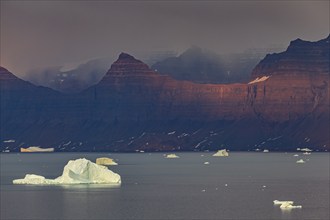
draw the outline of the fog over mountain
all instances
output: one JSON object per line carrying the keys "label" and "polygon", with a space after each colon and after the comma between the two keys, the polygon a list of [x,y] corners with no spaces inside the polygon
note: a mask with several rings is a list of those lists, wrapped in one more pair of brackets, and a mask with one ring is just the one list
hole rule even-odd
{"label": "fog over mountain", "polygon": [[282,48],[252,49],[248,50],[242,53],[228,54],[222,54],[220,55],[212,51],[193,46],[178,56],[168,58],[152,65],[152,68],[159,73],[169,75],[178,80],[186,80],[201,83],[230,83],[247,82],[250,78],[251,71],[257,64],[267,53],[280,51]]}

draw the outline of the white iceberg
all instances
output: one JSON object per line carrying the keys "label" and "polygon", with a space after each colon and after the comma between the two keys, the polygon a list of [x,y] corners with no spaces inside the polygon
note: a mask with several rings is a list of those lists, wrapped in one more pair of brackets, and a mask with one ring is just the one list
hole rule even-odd
{"label": "white iceberg", "polygon": [[20,148],[20,152],[54,152],[54,148],[41,148],[38,146],[30,146],[32,147],[24,148]]}
{"label": "white iceberg", "polygon": [[[300,151],[311,152],[312,152],[312,150],[308,148],[303,148],[301,149],[300,150]],[[298,148],[297,147],[297,149],[298,149]]]}
{"label": "white iceberg", "polygon": [[295,162],[297,163],[304,163],[306,162],[302,159],[301,159],[297,161]]}
{"label": "white iceberg", "polygon": [[205,165],[211,164],[208,162],[204,162]]}
{"label": "white iceberg", "polygon": [[52,184],[56,185],[63,184],[121,184],[121,178],[119,174],[113,172],[106,167],[101,165],[98,165],[84,158],[81,159],[70,160],[64,168],[62,175],[54,179],[47,179],[42,176],[31,174],[27,174],[24,179],[19,179],[13,180],[13,184],[26,184],[43,185]]}
{"label": "white iceberg", "polygon": [[177,158],[178,158],[180,157],[175,154],[169,154],[165,156],[167,157],[166,158],[172,159]]}
{"label": "white iceberg", "polygon": [[292,204],[295,202],[291,201],[285,201],[275,200],[273,201],[274,205],[282,205],[283,203],[287,203]]}
{"label": "white iceberg", "polygon": [[118,163],[116,163],[113,159],[105,157],[101,157],[103,158],[97,158],[96,160],[96,164],[101,165],[107,165],[105,166],[114,165],[118,165]]}
{"label": "white iceberg", "polygon": [[264,153],[268,153],[270,151],[268,149],[264,149],[263,151]]}
{"label": "white iceberg", "polygon": [[280,207],[283,211],[283,208],[285,210],[298,208],[302,208],[302,206],[300,205],[296,205],[298,206],[292,205],[294,204],[289,202],[285,202],[281,204]]}
{"label": "white iceberg", "polygon": [[211,156],[220,157],[224,157],[229,156],[229,154],[226,149],[221,149],[223,150],[219,150],[214,154]]}

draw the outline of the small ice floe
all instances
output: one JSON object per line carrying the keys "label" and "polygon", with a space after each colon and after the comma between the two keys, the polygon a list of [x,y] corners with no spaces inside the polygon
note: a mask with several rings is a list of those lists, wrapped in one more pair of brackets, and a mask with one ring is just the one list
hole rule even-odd
{"label": "small ice floe", "polygon": [[275,205],[282,205],[283,203],[287,203],[292,204],[295,202],[291,201],[286,201],[274,200],[273,203]]}
{"label": "small ice floe", "polygon": [[292,205],[295,203],[292,201],[283,201],[275,200],[273,201],[274,205],[280,205],[280,208],[283,210],[288,210],[298,208],[302,208],[302,206],[300,205]]}
{"label": "small ice floe", "polygon": [[300,156],[297,154],[292,155],[295,157],[296,157]]}
{"label": "small ice floe", "polygon": [[264,153],[268,153],[270,151],[268,149],[264,149],[263,151]]}
{"label": "small ice floe", "polygon": [[24,148],[20,148],[20,152],[54,152],[54,148],[41,148],[38,146],[30,146],[32,147]]}
{"label": "small ice floe", "polygon": [[223,150],[219,150],[214,154],[211,156],[218,157],[225,157],[229,156],[229,154],[226,149],[221,149]]}
{"label": "small ice floe", "polygon": [[92,162],[84,158],[80,159],[70,160],[64,168],[62,175],[54,179],[47,179],[43,176],[32,174],[27,174],[24,179],[19,179],[13,180],[13,184],[23,184],[46,185],[73,184],[121,184],[121,178],[119,174],[113,172],[106,167]]}
{"label": "small ice floe", "polygon": [[297,161],[295,162],[297,163],[304,163],[306,162],[302,159],[301,159]]}
{"label": "small ice floe", "polygon": [[208,162],[204,162],[204,166],[205,165],[211,164]]}
{"label": "small ice floe", "polygon": [[180,157],[175,154],[168,154],[167,153],[166,158],[171,159],[179,158]]}
{"label": "small ice floe", "polygon": [[96,164],[100,165],[104,165],[108,166],[113,165],[118,165],[118,163],[116,163],[113,159],[105,157],[101,157],[103,158],[97,158],[96,160]]}
{"label": "small ice floe", "polygon": [[[312,150],[308,148],[303,148],[301,149],[300,150],[300,151],[311,152],[312,152]],[[297,150],[299,149],[298,147]]]}
{"label": "small ice floe", "polygon": [[307,155],[311,155],[311,153],[309,152],[305,152],[302,154]]}
{"label": "small ice floe", "polygon": [[205,188],[204,190],[203,188],[202,192],[206,192]]}

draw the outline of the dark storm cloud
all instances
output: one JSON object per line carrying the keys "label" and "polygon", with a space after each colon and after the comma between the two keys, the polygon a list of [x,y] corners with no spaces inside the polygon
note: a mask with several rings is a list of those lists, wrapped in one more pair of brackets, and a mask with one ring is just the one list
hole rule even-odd
{"label": "dark storm cloud", "polygon": [[40,66],[51,66],[98,57],[110,57],[114,59],[122,50],[136,55],[155,50],[172,50],[181,51],[192,45],[197,45],[222,53],[242,51],[248,48],[257,47],[268,47],[275,44],[286,46],[292,40],[299,37],[308,40],[316,40],[326,37],[329,33],[329,1],[155,1],[25,1],[1,1],[1,65],[17,73],[23,73],[30,69]]}

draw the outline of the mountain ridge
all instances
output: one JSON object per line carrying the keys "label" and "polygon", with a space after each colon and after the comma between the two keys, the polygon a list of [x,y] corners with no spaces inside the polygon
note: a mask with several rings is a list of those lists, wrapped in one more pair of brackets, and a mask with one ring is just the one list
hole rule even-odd
{"label": "mountain ridge", "polygon": [[[8,147],[16,152],[19,146],[32,145],[53,146],[59,151],[133,151],[142,149],[148,151],[181,150],[187,151],[214,150],[222,146],[234,150],[251,150],[255,148],[267,148],[271,150],[291,150],[308,145],[315,150],[329,150],[329,78],[322,64],[321,72],[299,74],[300,69],[296,68],[297,73],[288,68],[281,69],[281,74],[262,74],[270,72],[264,70],[264,64],[273,60],[270,54],[255,68],[256,72],[249,83],[223,84],[199,84],[188,81],[175,80],[169,76],[161,75],[130,55],[122,53],[99,83],[77,94],[66,95],[43,90],[33,87],[33,93],[26,92],[23,85],[14,93],[1,85],[1,100],[1,149]],[[323,59],[321,53],[315,53],[311,69],[320,70],[317,59]],[[298,52],[292,65],[302,62]],[[8,139],[16,140],[15,144],[3,144]],[[319,51],[318,47],[312,44],[312,53]],[[279,68],[272,63],[274,70]]]}

